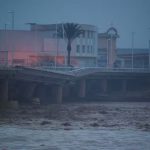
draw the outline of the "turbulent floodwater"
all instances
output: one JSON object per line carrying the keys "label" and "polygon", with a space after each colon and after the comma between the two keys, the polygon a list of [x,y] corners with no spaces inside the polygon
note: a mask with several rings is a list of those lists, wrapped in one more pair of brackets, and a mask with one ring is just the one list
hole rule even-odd
{"label": "turbulent floodwater", "polygon": [[80,104],[77,103],[73,104],[65,104],[60,107],[55,106],[47,107],[36,108],[28,107],[30,108],[24,107],[16,110],[0,111],[0,150],[150,150],[150,103],[88,103]]}
{"label": "turbulent floodwater", "polygon": [[67,131],[63,130],[42,130],[23,128],[15,126],[10,126],[6,125],[0,127],[0,150],[149,150],[150,148],[150,132],[132,130],[120,129],[122,130],[101,129],[78,130],[71,130]]}

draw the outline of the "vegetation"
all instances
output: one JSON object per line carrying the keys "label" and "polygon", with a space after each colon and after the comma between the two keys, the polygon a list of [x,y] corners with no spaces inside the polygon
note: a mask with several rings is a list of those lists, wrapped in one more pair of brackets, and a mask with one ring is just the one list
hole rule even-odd
{"label": "vegetation", "polygon": [[67,53],[68,51],[67,60],[67,65],[70,66],[70,56],[72,47],[71,46],[72,43],[75,38],[79,37],[79,35],[83,33],[83,30],[82,30],[80,25],[73,23],[66,23],[64,24],[63,25],[63,26],[59,28],[58,33],[59,36],[63,38],[63,36],[66,40],[67,38]]}

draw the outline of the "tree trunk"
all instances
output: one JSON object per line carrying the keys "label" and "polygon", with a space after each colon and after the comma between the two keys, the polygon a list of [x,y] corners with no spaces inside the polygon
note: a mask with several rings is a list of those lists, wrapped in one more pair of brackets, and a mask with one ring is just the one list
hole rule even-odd
{"label": "tree trunk", "polygon": [[67,48],[68,54],[67,61],[67,65],[70,66],[70,59],[71,47],[71,42],[68,42]]}

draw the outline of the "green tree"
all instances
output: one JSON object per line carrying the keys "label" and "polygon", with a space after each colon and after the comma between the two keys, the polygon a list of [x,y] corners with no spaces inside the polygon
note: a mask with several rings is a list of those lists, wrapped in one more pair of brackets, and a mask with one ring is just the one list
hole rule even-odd
{"label": "green tree", "polygon": [[61,26],[63,27],[60,27],[58,31],[58,35],[61,37],[65,37],[63,38],[67,39],[67,53],[68,51],[67,60],[67,65],[70,66],[70,56],[72,47],[71,45],[74,39],[78,37],[79,37],[79,35],[83,33],[83,30],[82,30],[80,25],[79,24],[71,23],[66,23]]}

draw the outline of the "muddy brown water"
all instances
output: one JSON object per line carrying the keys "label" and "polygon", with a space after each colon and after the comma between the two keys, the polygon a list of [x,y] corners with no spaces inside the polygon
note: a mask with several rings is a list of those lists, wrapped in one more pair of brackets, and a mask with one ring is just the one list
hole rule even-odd
{"label": "muddy brown water", "polygon": [[47,130],[33,129],[23,128],[14,126],[10,126],[6,125],[8,126],[1,126],[0,129],[0,149],[3,150],[78,150],[132,150],[149,150],[150,148],[150,133],[143,131],[129,130],[125,129],[121,130],[103,129],[99,129],[71,130],[67,131],[62,129],[56,130]]}
{"label": "muddy brown water", "polygon": [[[25,112],[12,115],[4,114],[9,118],[2,120],[1,117],[0,128],[0,150],[150,150],[150,103],[90,103],[86,104],[67,104],[61,107],[61,110],[58,115],[59,116],[51,114],[51,115],[45,118],[45,112],[40,113],[37,115],[31,115],[33,112],[29,115],[25,115]],[[41,110],[36,110],[36,112],[41,112]],[[23,116],[24,115],[23,119],[19,119]],[[17,118],[12,118],[15,116]]]}

